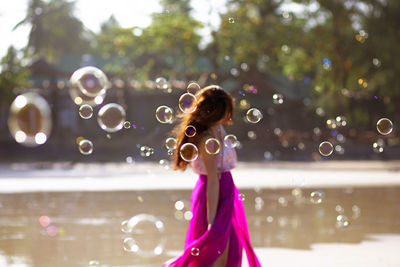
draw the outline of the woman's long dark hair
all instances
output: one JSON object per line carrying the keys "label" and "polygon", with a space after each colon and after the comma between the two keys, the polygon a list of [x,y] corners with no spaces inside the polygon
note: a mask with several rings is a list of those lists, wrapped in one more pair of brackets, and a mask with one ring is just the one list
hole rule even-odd
{"label": "woman's long dark hair", "polygon": [[[184,144],[189,142],[198,146],[205,132],[211,127],[224,118],[231,119],[233,115],[234,100],[230,94],[225,91],[220,87],[216,85],[212,85],[202,89],[196,96],[197,102],[196,109],[191,113],[181,114],[180,122],[175,127],[172,132],[177,141],[177,146],[174,152],[173,161],[173,169],[178,170],[183,170],[187,167],[188,163],[182,159],[179,153],[180,147]],[[192,137],[185,136],[185,128],[190,125],[196,127],[196,134]]]}

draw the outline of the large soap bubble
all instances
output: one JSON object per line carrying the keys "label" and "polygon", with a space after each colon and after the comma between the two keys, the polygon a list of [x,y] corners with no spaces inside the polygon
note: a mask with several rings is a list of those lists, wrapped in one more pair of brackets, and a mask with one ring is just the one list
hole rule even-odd
{"label": "large soap bubble", "polygon": [[47,140],[52,128],[51,113],[50,107],[45,99],[39,95],[31,92],[19,95],[15,98],[10,107],[8,122],[9,129],[11,134],[17,142],[25,146],[33,147],[44,144]]}
{"label": "large soap bubble", "polygon": [[109,83],[107,78],[103,71],[95,67],[87,66],[76,70],[72,75],[70,79],[71,86],[77,86],[85,96],[86,95],[90,97],[95,97],[104,94],[109,87]]}
{"label": "large soap bubble", "polygon": [[165,230],[164,223],[159,219],[153,215],[149,214],[138,214],[128,220],[127,225],[124,226],[125,232],[130,234],[130,237],[125,238],[123,246],[125,250],[129,252],[133,252],[140,256],[149,258],[154,256],[161,255],[164,249],[166,243]]}
{"label": "large soap bubble", "polygon": [[99,111],[97,120],[100,127],[107,132],[111,133],[116,132],[122,129],[125,121],[126,115],[125,111],[119,104],[113,103],[109,103],[111,104],[104,105]]}

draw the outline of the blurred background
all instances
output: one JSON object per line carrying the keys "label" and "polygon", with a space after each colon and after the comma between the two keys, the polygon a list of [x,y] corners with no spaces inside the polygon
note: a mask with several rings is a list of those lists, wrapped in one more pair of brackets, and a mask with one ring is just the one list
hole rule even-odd
{"label": "blurred background", "polygon": [[[241,144],[240,160],[296,160],[307,161],[321,159],[316,149],[321,140],[330,140],[337,152],[330,157],[336,159],[399,159],[399,137],[394,134],[383,136],[375,130],[378,119],[385,117],[390,119],[396,129],[400,119],[400,82],[397,44],[400,38],[397,16],[400,11],[400,5],[395,1],[218,1],[148,1],[140,8],[133,3],[118,1],[112,6],[108,3],[95,4],[89,1],[20,1],[12,2],[10,9],[3,8],[0,14],[2,35],[11,37],[2,40],[0,84],[1,103],[0,130],[0,157],[6,161],[48,160],[53,161],[122,161],[128,156],[133,156],[135,160],[158,160],[168,156],[162,142],[173,126],[158,123],[154,113],[159,105],[168,105],[176,112],[179,98],[191,81],[196,81],[201,87],[211,84],[219,84],[236,98],[237,107],[233,126],[228,130],[237,136]],[[74,70],[87,65],[95,66],[104,71],[112,85],[102,104],[113,102],[120,104],[126,110],[126,119],[137,127],[112,134],[107,138],[94,119],[86,121],[79,117],[78,110],[80,102],[71,94],[69,80]],[[47,143],[34,149],[17,144],[8,131],[7,122],[10,105],[16,95],[28,91],[35,91],[45,98],[51,107],[52,130]],[[78,136],[90,137],[97,151],[89,157],[81,157],[75,143]],[[264,118],[257,124],[248,124],[244,118],[249,107],[259,108]],[[155,149],[153,156],[146,158],[140,157],[139,145],[145,144]],[[168,82],[166,89],[158,90],[154,80],[163,76]],[[374,142],[379,142],[380,149],[373,149]],[[93,104],[95,114],[101,105]]]}
{"label": "blurred background", "polygon": [[263,266],[322,266],[400,266],[397,252],[400,248],[400,137],[398,131],[400,120],[400,2],[396,0],[159,0],[136,1],[46,0],[13,0],[3,4],[0,10],[0,129],[0,266],[156,266],[181,252],[190,217],[190,195],[197,178],[192,172],[174,172],[169,169],[170,150],[175,141],[166,142],[182,104],[190,106],[190,97],[180,102],[181,96],[197,86],[220,85],[237,100],[233,122],[226,130],[238,153],[239,163],[233,174],[245,207],[252,242]]}

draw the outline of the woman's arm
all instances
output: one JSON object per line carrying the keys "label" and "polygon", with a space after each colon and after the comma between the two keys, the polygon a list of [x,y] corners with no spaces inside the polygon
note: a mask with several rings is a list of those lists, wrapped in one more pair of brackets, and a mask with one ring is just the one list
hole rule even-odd
{"label": "woman's arm", "polygon": [[213,224],[217,211],[219,196],[219,179],[217,171],[217,155],[211,155],[206,152],[204,142],[211,136],[209,136],[202,139],[200,143],[199,151],[205,167],[207,174],[207,212],[208,224]]}

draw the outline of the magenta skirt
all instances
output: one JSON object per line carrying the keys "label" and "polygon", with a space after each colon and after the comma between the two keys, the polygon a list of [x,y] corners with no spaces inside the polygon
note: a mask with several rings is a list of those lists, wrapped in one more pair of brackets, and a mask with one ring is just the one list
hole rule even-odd
{"label": "magenta skirt", "polygon": [[261,266],[251,246],[246,219],[242,202],[238,198],[239,192],[234,183],[230,172],[224,172],[221,176],[220,183],[219,200],[216,217],[212,226],[208,231],[206,199],[207,175],[200,175],[191,196],[191,211],[193,215],[188,228],[183,254],[164,263],[163,267],[210,267],[224,251],[229,241],[228,254],[226,267],[239,267],[242,263],[242,252],[244,247],[250,267],[256,267]]}

